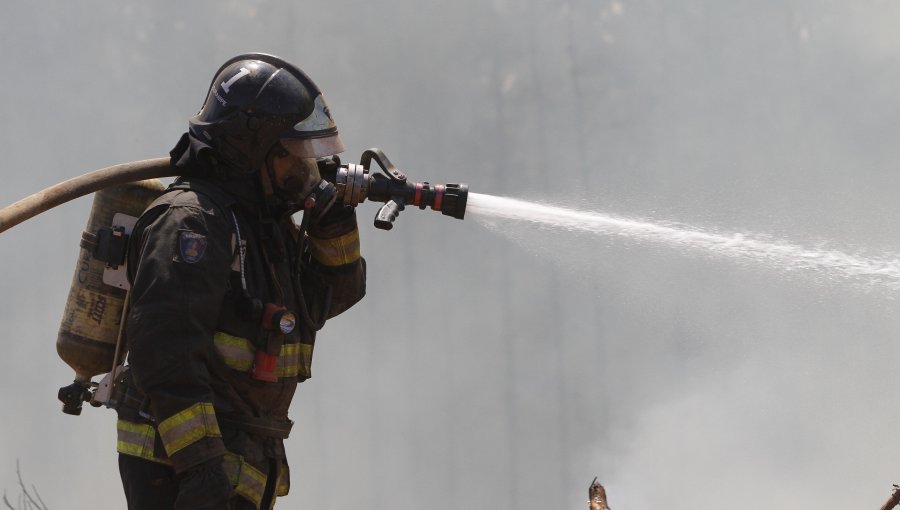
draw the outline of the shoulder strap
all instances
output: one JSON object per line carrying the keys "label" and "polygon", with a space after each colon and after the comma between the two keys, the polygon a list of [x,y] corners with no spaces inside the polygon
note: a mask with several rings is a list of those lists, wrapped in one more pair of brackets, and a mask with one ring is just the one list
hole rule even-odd
{"label": "shoulder strap", "polygon": [[236,204],[236,200],[231,196],[213,184],[200,179],[188,180],[181,177],[167,188],[166,193],[176,190],[193,191],[200,193],[209,198],[218,207],[224,212],[229,211],[232,206]]}

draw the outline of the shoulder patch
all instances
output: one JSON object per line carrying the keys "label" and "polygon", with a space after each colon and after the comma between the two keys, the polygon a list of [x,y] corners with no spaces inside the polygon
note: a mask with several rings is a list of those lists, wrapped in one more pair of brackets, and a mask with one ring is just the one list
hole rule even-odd
{"label": "shoulder patch", "polygon": [[186,230],[179,231],[179,251],[181,258],[184,262],[193,264],[202,259],[208,244],[207,236]]}

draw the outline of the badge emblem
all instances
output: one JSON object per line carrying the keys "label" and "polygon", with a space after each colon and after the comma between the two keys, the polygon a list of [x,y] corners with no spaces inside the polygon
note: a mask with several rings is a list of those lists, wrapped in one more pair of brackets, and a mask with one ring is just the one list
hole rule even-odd
{"label": "badge emblem", "polygon": [[179,234],[179,250],[181,258],[184,262],[193,264],[201,260],[205,253],[208,243],[206,236],[189,231],[181,231]]}

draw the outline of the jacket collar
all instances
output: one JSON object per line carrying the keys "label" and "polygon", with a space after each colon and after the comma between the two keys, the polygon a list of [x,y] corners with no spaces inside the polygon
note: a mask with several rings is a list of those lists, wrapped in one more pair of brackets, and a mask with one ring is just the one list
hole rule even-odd
{"label": "jacket collar", "polygon": [[171,165],[180,171],[178,182],[189,182],[200,178],[208,184],[218,188],[223,192],[231,196],[240,207],[255,216],[266,216],[267,209],[264,205],[263,195],[258,176],[254,173],[244,173],[222,164],[217,160],[215,149],[208,144],[188,133],[184,133],[176,145],[170,152]]}

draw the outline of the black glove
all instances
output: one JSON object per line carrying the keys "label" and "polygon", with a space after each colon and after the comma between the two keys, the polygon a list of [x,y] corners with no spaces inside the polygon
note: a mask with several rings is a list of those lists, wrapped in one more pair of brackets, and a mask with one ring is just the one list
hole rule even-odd
{"label": "black glove", "polygon": [[345,206],[341,203],[336,203],[322,215],[311,219],[308,230],[311,236],[321,239],[326,239],[341,236],[351,231],[357,227],[356,216],[354,207]]}
{"label": "black glove", "polygon": [[233,495],[234,490],[230,481],[224,470],[221,457],[217,457],[190,469],[181,476],[178,494],[174,506],[174,510],[224,510],[229,508],[229,501]]}

